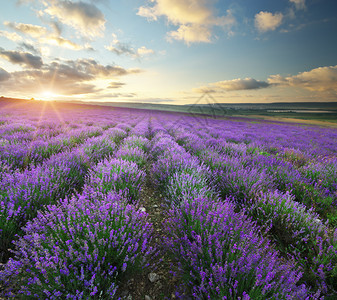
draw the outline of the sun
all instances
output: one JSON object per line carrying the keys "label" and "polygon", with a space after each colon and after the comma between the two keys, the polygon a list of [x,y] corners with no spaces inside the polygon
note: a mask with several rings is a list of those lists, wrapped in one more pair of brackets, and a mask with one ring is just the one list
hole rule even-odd
{"label": "sun", "polygon": [[41,93],[41,96],[42,100],[49,101],[53,100],[56,96],[57,95],[50,91],[45,91]]}

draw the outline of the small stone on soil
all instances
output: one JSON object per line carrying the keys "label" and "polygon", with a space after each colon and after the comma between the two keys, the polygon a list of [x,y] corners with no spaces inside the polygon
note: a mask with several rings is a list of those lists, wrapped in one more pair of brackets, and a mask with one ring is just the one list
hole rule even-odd
{"label": "small stone on soil", "polygon": [[158,274],[154,273],[149,273],[148,277],[150,281],[151,282],[153,283],[157,281],[158,279],[159,281],[160,276]]}

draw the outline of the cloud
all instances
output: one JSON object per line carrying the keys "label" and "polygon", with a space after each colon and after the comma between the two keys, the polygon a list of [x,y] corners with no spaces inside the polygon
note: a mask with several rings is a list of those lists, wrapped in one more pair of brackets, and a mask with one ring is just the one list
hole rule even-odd
{"label": "cloud", "polygon": [[174,102],[176,101],[172,99],[158,98],[142,98],[144,99],[140,98],[142,99],[137,99],[137,103],[155,103],[170,102]]}
{"label": "cloud", "polygon": [[[25,34],[37,39],[39,43],[54,45],[74,50],[84,50],[82,49],[90,50],[93,48],[88,45],[81,45],[69,40],[62,37],[60,35],[62,31],[61,25],[57,22],[50,22],[54,32],[47,31],[47,28],[41,26],[29,24],[8,22],[4,22],[5,25],[17,31]],[[13,33],[13,39],[18,35],[15,33]],[[18,38],[22,39],[19,35]],[[1,30],[0,33],[1,36]]]}
{"label": "cloud", "polygon": [[56,60],[48,64],[43,64],[41,68],[33,70],[33,69],[15,72],[10,73],[10,78],[7,80],[6,85],[0,85],[0,91],[13,93],[13,91],[19,94],[36,96],[44,91],[49,91],[55,94],[62,95],[73,95],[99,93],[102,90],[95,85],[95,80],[104,79],[115,79],[126,75],[138,73],[142,71],[138,69],[125,69],[120,66],[108,65],[102,65],[92,59],[80,59],[76,60],[65,60],[67,61]]}
{"label": "cloud", "polygon": [[85,99],[85,101],[95,100],[99,100],[115,98],[133,98],[137,96],[137,94],[135,93],[104,93],[102,90],[102,92],[91,95],[88,95]]}
{"label": "cloud", "polygon": [[204,94],[205,93],[221,93],[227,91],[251,90],[266,88],[272,85],[269,82],[256,80],[257,79],[249,78],[242,79],[237,79],[220,81],[213,83],[211,83],[207,86],[203,86],[192,90],[195,92]]}
{"label": "cloud", "polygon": [[22,40],[22,37],[16,33],[14,32],[12,33],[7,31],[1,30],[0,31],[0,36],[2,36],[12,41],[16,42]]}
{"label": "cloud", "polygon": [[283,19],[283,15],[282,13],[278,13],[272,14],[273,13],[267,12],[262,11],[255,15],[255,27],[261,32],[272,31],[274,30],[281,25]]}
{"label": "cloud", "polygon": [[270,84],[268,82],[256,80],[252,78],[246,78],[244,79],[237,79],[221,81],[217,82],[213,84],[214,86],[227,91],[242,90],[249,90],[265,88],[269,87]]}
{"label": "cloud", "polygon": [[39,56],[31,55],[33,54],[27,52],[13,51],[7,51],[1,48],[0,49],[0,57],[1,57],[14,64],[18,64],[23,65],[23,67],[36,69],[40,69],[42,67],[43,63],[41,57]]}
{"label": "cloud", "polygon": [[305,89],[312,91],[321,92],[337,92],[337,65],[333,66],[321,67],[313,69],[307,72],[302,72],[296,75],[292,76],[284,77],[280,75],[273,75],[268,78],[268,83],[275,85],[288,86]]}
{"label": "cloud", "polygon": [[38,38],[46,34],[47,33],[47,29],[44,27],[36,25],[20,23],[10,22],[8,22],[7,21],[3,24],[10,28],[22,33],[25,34],[29,35],[35,38]]}
{"label": "cloud", "polygon": [[306,0],[288,0],[291,2],[295,4],[296,8],[297,9],[299,10],[304,9],[306,8],[305,1]]}
{"label": "cloud", "polygon": [[21,51],[21,49],[27,50],[31,53],[35,54],[36,55],[41,55],[40,50],[36,49],[33,45],[25,42],[22,42],[18,44]]}
{"label": "cloud", "polygon": [[39,42],[42,43],[52,45],[54,45],[70,49],[74,50],[91,49],[93,49],[88,45],[84,45],[84,46],[71,41],[62,37],[54,35],[47,35],[49,36],[39,38]]}
{"label": "cloud", "polygon": [[111,82],[107,88],[113,89],[117,89],[122,87],[126,84],[125,83],[119,82]]}
{"label": "cloud", "polygon": [[217,90],[213,88],[205,86],[204,86],[197,88],[193,89],[193,92],[202,94],[213,93],[217,92]]}
{"label": "cloud", "polygon": [[165,15],[171,23],[175,24],[175,25],[192,23],[199,24],[203,24],[207,22],[212,16],[212,11],[206,5],[205,1],[199,0],[154,0],[155,6],[151,7],[141,7],[138,12],[138,15],[146,17],[155,20],[160,16]]}
{"label": "cloud", "polygon": [[227,15],[219,17],[215,15],[213,5],[215,1],[195,0],[152,0],[153,6],[141,6],[138,10],[137,15],[144,17],[151,21],[156,21],[161,16],[165,16],[171,24],[178,26],[177,31],[170,31],[168,34],[168,39],[170,40],[174,39],[183,41],[188,44],[199,42],[211,42],[212,30],[213,26],[218,26],[229,29],[235,22],[235,18],[232,16],[231,11],[227,10]]}
{"label": "cloud", "polygon": [[139,58],[154,54],[155,52],[154,50],[146,48],[147,47],[143,46],[137,49],[133,48],[130,44],[120,42],[115,34],[113,34],[113,40],[109,46],[105,46],[106,49],[120,56],[121,55],[127,55],[132,57],[133,58]]}
{"label": "cloud", "polygon": [[10,74],[5,70],[0,67],[0,82],[8,80],[10,78]]}
{"label": "cloud", "polygon": [[204,26],[200,25],[181,25],[176,31],[172,31],[167,34],[167,38],[170,42],[173,39],[178,40],[185,41],[186,44],[203,42],[207,43],[211,42],[211,30],[208,28]]}
{"label": "cloud", "polygon": [[284,77],[278,74],[269,76],[269,77],[266,81],[262,81],[251,78],[227,80],[208,84],[207,86],[202,86],[193,90],[193,92],[200,93],[221,93],[227,91],[254,90],[266,88],[275,86],[299,88],[315,92],[329,93],[335,95],[337,94],[337,65],[333,66],[321,67],[305,72],[301,72],[296,75]]}
{"label": "cloud", "polygon": [[154,50],[146,48],[147,47],[143,46],[139,48],[138,48],[136,52],[139,57],[141,57],[154,54],[155,53]]}
{"label": "cloud", "polygon": [[118,43],[113,44],[109,46],[105,46],[106,49],[118,55],[128,55],[132,56],[136,55],[136,53],[134,49],[130,46],[127,44],[118,42]]}
{"label": "cloud", "polygon": [[59,22],[53,21],[54,22],[50,22],[50,24],[54,31],[57,36],[60,36],[62,33],[62,26]]}
{"label": "cloud", "polygon": [[139,69],[125,69],[119,66],[115,66],[111,65],[104,66],[96,62],[95,60],[91,59],[78,59],[80,60],[72,61],[68,61],[68,66],[70,66],[75,70],[76,70],[82,74],[89,76],[97,77],[106,78],[121,76],[131,74],[136,74],[141,72],[141,70]]}
{"label": "cloud", "polygon": [[63,1],[52,1],[48,4],[46,2],[47,8],[43,11],[53,17],[55,17],[62,23],[71,26],[76,29],[84,35],[91,37],[97,36],[101,36],[105,28],[105,24],[106,20],[103,14],[95,5],[87,3],[81,1],[77,2],[72,2],[68,0]]}

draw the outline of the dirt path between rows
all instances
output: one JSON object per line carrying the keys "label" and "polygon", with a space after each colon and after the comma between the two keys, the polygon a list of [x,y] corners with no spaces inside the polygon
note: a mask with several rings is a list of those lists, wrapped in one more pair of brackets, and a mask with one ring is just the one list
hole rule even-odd
{"label": "dirt path between rows", "polygon": [[141,274],[135,276],[129,280],[126,281],[120,288],[122,299],[129,300],[150,300],[171,299],[175,299],[175,288],[177,284],[177,280],[170,272],[171,268],[169,259],[163,255],[165,251],[162,239],[165,233],[163,227],[163,223],[165,219],[165,212],[166,208],[162,194],[155,188],[151,174],[151,164],[148,164],[146,171],[146,181],[141,192],[139,204],[139,209],[146,211],[149,216],[149,222],[153,224],[154,234],[151,246],[156,247],[159,251],[159,255],[153,258],[153,262],[156,266],[151,266]]}

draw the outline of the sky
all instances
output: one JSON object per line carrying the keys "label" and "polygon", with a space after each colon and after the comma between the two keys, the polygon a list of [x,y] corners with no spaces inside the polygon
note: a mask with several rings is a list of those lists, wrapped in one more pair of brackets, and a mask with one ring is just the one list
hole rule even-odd
{"label": "sky", "polygon": [[175,104],[203,103],[205,96],[211,96],[219,103],[249,103],[337,101],[337,0],[331,0],[152,0],[1,0],[0,27],[0,94],[6,97],[31,98],[49,100],[71,100],[115,102],[133,102]]}

